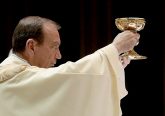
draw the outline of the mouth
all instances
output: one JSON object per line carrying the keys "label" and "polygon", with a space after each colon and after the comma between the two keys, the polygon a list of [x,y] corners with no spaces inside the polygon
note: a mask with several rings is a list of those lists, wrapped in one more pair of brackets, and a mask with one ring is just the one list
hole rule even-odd
{"label": "mouth", "polygon": [[50,67],[54,67],[54,64],[53,64],[51,65],[50,66]]}

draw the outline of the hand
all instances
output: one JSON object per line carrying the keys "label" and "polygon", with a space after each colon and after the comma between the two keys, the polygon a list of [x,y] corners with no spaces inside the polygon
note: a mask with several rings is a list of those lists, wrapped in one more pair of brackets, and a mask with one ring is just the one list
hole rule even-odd
{"label": "hand", "polygon": [[114,44],[117,49],[119,53],[120,54],[131,50],[135,47],[133,46],[136,46],[139,41],[140,35],[138,33],[127,30],[125,31],[124,31],[118,34],[113,41],[112,44]]}

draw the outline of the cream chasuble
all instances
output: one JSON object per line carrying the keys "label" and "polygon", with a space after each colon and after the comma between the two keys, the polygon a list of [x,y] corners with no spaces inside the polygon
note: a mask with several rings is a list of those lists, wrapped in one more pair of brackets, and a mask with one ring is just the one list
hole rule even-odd
{"label": "cream chasuble", "polygon": [[0,64],[0,116],[121,116],[120,100],[128,93],[125,88],[124,71],[122,65],[119,60],[118,50],[111,44],[107,46],[96,51],[96,52],[81,59],[76,62],[68,62],[58,67],[50,68],[39,68],[34,66],[30,66],[27,62],[13,54],[11,55],[5,60]]}

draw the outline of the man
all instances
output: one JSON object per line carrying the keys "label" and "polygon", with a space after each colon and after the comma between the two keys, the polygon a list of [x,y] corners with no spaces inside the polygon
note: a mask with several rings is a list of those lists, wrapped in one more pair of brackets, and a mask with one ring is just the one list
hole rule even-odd
{"label": "man", "polygon": [[68,62],[57,67],[53,67],[56,62],[56,60],[61,58],[59,47],[61,43],[58,29],[60,29],[59,25],[51,20],[37,16],[29,16],[20,20],[14,31],[12,41],[12,54],[7,57],[0,65],[0,105],[0,115],[3,116],[121,116],[120,101],[127,93],[125,88],[124,73],[124,67],[129,63],[129,59],[127,63],[124,57],[123,66],[119,58],[119,55],[130,50],[135,46],[139,39],[139,34],[129,31],[125,31],[117,35],[112,43],[81,59],[75,62]]}

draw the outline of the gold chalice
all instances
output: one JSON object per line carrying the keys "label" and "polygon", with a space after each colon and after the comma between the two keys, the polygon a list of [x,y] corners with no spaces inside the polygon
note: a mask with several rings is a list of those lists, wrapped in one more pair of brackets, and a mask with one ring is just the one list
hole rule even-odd
{"label": "gold chalice", "polygon": [[[128,30],[135,31],[135,32],[139,31],[143,29],[145,25],[145,20],[144,18],[132,17],[129,17],[125,18],[116,18],[115,20],[115,24],[119,30],[124,31],[124,30]],[[140,55],[133,49],[133,50],[127,52],[121,55],[125,55],[127,56],[132,60],[138,60],[145,59],[148,57]],[[137,44],[138,46],[138,43]]]}

